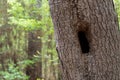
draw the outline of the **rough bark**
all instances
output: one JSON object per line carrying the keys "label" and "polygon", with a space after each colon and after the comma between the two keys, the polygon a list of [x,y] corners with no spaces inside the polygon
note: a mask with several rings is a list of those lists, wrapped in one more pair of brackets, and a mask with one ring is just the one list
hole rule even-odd
{"label": "rough bark", "polygon": [[112,0],[49,0],[51,15],[53,20],[55,32],[56,42],[56,48],[58,52],[59,59],[61,63],[62,75],[62,80],[120,80],[120,40],[118,28],[118,23],[117,16],[114,9],[114,5]]}

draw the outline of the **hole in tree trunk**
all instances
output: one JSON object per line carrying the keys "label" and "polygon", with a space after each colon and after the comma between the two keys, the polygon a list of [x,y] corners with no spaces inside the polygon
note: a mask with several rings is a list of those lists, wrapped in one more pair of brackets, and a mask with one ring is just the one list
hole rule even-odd
{"label": "hole in tree trunk", "polygon": [[88,39],[87,38],[85,32],[80,31],[79,33],[78,31],[78,36],[80,45],[81,47],[82,53],[88,53],[90,48]]}

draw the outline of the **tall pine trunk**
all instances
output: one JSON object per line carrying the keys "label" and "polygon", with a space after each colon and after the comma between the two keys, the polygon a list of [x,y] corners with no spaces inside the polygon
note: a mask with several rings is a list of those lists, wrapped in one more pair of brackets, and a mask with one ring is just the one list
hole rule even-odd
{"label": "tall pine trunk", "polygon": [[62,76],[62,80],[120,80],[120,40],[118,28],[118,23],[117,16],[115,12],[114,7],[113,0],[49,0],[51,15],[53,20],[55,32],[56,42],[56,48],[58,52],[59,59],[61,63]]}

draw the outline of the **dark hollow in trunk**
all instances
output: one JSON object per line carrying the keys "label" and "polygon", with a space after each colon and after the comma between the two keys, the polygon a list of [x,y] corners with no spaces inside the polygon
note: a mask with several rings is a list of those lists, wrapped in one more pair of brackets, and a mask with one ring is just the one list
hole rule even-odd
{"label": "dark hollow in trunk", "polygon": [[82,50],[82,53],[88,53],[90,48],[88,40],[86,36],[85,32],[80,31],[79,33],[78,31],[78,36],[80,45]]}

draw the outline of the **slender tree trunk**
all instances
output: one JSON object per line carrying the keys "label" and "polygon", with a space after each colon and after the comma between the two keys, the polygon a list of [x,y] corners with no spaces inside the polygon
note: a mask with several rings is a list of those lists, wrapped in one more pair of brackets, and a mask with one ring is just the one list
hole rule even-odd
{"label": "slender tree trunk", "polygon": [[[41,45],[42,47],[41,42],[41,40],[37,38],[41,36],[41,31],[40,30],[36,30],[36,31],[29,32],[28,39],[28,55],[29,59],[31,59],[32,60],[34,55],[38,54],[37,53],[37,51],[41,52],[41,47],[42,49]],[[38,62],[34,63],[34,64],[27,67],[26,72],[27,75],[31,77],[30,78],[29,80],[36,80],[37,78],[41,78],[42,76],[42,64],[41,60]]]}
{"label": "slender tree trunk", "polygon": [[116,14],[114,8],[113,4],[113,0],[49,0],[50,7],[51,11],[51,15],[53,20],[55,32],[56,42],[56,48],[58,52],[59,59],[61,63],[62,75],[62,80],[120,80],[120,40],[118,28],[118,22]]}
{"label": "slender tree trunk", "polygon": [[2,6],[3,4],[2,9],[3,7],[2,11],[3,21],[4,26],[7,27],[8,27],[8,14],[7,9],[8,7],[7,0],[2,0]]}
{"label": "slender tree trunk", "polygon": [[[0,16],[1,20],[0,18],[0,24],[2,24],[0,27],[0,37],[2,40],[4,36],[5,37],[5,39],[4,40],[0,41],[0,50],[1,48],[0,55],[0,63],[2,67],[3,72],[5,69],[6,71],[6,64],[5,60],[9,57],[8,56],[7,52],[8,54],[7,50],[5,51],[2,50],[4,46],[6,48],[5,46],[7,45],[11,46],[11,43],[9,39],[7,39],[6,39],[8,35],[9,32],[10,34],[11,30],[10,25],[8,25],[8,14],[7,9],[8,7],[7,0],[1,0],[0,3],[0,12],[1,18]],[[6,34],[7,34],[6,36],[5,34]],[[7,55],[6,56],[6,54],[7,54]],[[10,55],[9,54],[9,56],[10,56]]]}

